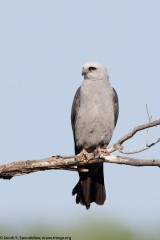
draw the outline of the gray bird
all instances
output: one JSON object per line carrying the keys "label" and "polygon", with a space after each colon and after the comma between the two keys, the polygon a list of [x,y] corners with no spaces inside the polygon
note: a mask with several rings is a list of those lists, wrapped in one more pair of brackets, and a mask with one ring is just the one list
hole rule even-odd
{"label": "gray bird", "polygon": [[[110,141],[115,127],[117,122],[119,110],[118,101],[118,97],[115,89],[111,87],[109,80],[108,72],[106,68],[101,64],[96,62],[90,62],[83,65],[82,75],[84,76],[84,80],[82,84],[78,89],[75,95],[73,102],[71,113],[71,121],[74,139],[75,149],[75,154],[77,154],[84,150],[88,152],[94,152],[100,148],[104,148],[108,145]],[[105,201],[106,197],[103,172],[103,162],[102,163],[84,166],[90,171],[86,172],[79,172],[79,180],[77,184],[72,191],[72,195],[76,195],[76,204],[80,203],[85,206],[88,210],[92,201],[99,205],[103,205]]]}

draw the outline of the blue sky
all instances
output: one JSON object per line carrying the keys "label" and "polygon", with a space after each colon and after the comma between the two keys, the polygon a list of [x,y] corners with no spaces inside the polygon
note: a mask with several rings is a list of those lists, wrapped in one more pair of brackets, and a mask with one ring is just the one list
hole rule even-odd
{"label": "blue sky", "polygon": [[[160,82],[160,30],[159,26],[160,18],[160,2],[155,0],[150,1],[104,0],[95,1],[87,0],[78,1],[68,0],[53,1],[29,0],[20,1],[2,0],[0,4],[0,106],[1,113],[0,126],[0,164],[29,159],[41,159],[55,154],[66,155],[73,155],[74,151],[72,134],[70,122],[70,113],[72,101],[76,90],[82,81],[81,70],[84,63],[93,60],[103,63],[108,69],[111,83],[117,91],[119,97],[120,113],[118,123],[111,144],[133,128],[138,125],[148,121],[145,107],[148,103],[148,108],[154,119],[159,119],[160,115],[158,108]],[[47,171],[14,178],[10,181],[0,181],[1,196],[0,215],[0,222],[12,225],[38,220],[53,223],[86,221],[97,216],[101,219],[117,219],[121,222],[135,228],[158,224],[160,220],[160,210],[159,206],[160,198],[159,184],[160,180],[160,169],[156,167],[146,167],[142,168],[105,164],[105,179],[107,194],[107,200],[104,206],[100,207],[93,204],[90,210],[86,211],[82,206],[76,204],[71,192],[78,179],[77,173],[61,171]],[[127,143],[126,147],[129,151],[145,145],[146,137],[146,131]],[[160,149],[158,145],[150,150],[136,156],[143,158],[159,158]],[[159,127],[149,130],[149,142],[156,140],[159,136]]]}

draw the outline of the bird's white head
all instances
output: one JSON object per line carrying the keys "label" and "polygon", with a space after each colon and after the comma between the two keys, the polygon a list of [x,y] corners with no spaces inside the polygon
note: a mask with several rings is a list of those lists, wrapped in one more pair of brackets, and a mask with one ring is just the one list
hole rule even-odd
{"label": "bird's white head", "polygon": [[89,62],[85,64],[84,65],[82,69],[82,75],[83,75],[85,80],[91,80],[95,81],[102,80],[109,80],[108,72],[106,68],[101,64],[97,62]]}

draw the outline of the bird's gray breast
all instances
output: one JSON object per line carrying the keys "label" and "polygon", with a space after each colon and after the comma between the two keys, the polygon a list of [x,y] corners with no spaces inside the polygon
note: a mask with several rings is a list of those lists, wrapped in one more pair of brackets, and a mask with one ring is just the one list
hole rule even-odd
{"label": "bird's gray breast", "polygon": [[108,145],[113,133],[114,127],[114,113],[113,92],[112,88],[107,81],[84,81],[80,89],[80,104],[75,124],[75,136],[76,146],[79,148],[83,148],[87,149],[92,148],[92,149],[102,145]]}

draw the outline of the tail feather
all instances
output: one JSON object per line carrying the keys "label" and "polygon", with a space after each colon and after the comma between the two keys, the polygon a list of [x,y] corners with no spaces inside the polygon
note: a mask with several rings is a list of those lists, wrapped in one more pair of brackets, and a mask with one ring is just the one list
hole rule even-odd
{"label": "tail feather", "polygon": [[103,163],[101,164],[95,164],[89,168],[89,172],[79,172],[79,177],[80,177],[79,181],[74,188],[72,192],[72,195],[78,194],[76,196],[76,203],[79,204],[79,203],[86,206],[87,209],[89,209],[92,202],[94,202],[99,205],[103,205],[105,201],[106,197],[105,187],[104,183],[103,168]]}

